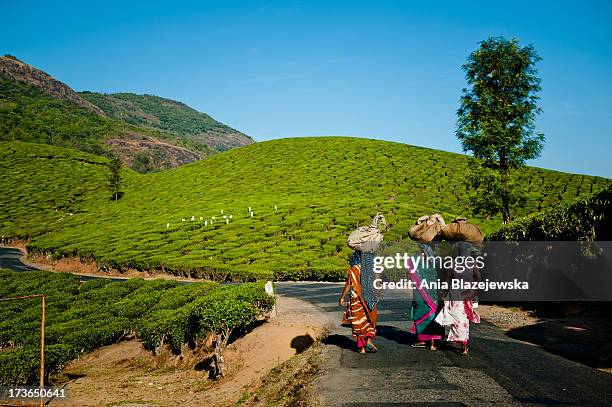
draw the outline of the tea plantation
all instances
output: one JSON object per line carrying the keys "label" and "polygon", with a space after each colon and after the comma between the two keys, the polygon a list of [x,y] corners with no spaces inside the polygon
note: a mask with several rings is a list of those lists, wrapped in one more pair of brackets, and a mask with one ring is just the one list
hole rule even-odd
{"label": "tea plantation", "polygon": [[[180,286],[174,281],[133,279],[122,282],[100,279],[81,284],[77,277],[69,274],[42,272],[13,272],[0,269],[0,298],[46,293],[46,316],[45,369],[47,376],[59,371],[66,362],[97,347],[114,343],[130,332],[135,332],[146,348],[153,349],[165,343],[176,353],[180,353],[182,344],[196,345],[210,334],[220,334],[223,341],[233,331],[244,328],[273,306],[274,299],[265,292],[264,283],[246,283],[241,285],[221,286],[210,281]],[[0,302],[0,385],[33,384],[37,382],[40,357],[41,308],[39,299]]]}
{"label": "tea plantation", "polygon": [[[27,239],[29,249],[54,256],[76,256],[97,262],[98,266],[120,269],[156,270],[222,281],[246,281],[260,278],[334,280],[342,279],[350,250],[346,245],[346,236],[356,226],[368,223],[378,211],[385,215],[390,227],[385,240],[406,239],[408,229],[420,215],[440,212],[446,218],[469,214],[464,181],[470,158],[463,155],[389,142],[346,137],[321,137],[275,140],[245,146],[172,170],[151,174],[137,174],[129,170],[123,172],[123,198],[112,202],[106,180],[109,172],[104,165],[107,159],[56,147],[16,142],[0,143],[0,224],[0,235],[6,239]],[[612,183],[609,179],[564,173],[535,168],[529,168],[516,175],[528,193],[528,203],[514,215],[524,216],[602,189]],[[500,227],[500,219],[472,219],[487,233]]]}
{"label": "tea plantation", "polygon": [[558,240],[562,241],[593,240],[608,241],[612,240],[612,185],[605,189],[589,195],[525,217],[502,227],[492,233],[487,237],[491,240],[511,240],[515,241],[522,240],[541,241]]}

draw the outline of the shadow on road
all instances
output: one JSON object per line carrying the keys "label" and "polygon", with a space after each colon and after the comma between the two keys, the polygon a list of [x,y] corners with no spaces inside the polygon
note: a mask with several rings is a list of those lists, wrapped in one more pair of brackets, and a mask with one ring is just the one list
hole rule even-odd
{"label": "shadow on road", "polygon": [[351,350],[356,351],[356,343],[350,339],[346,336],[337,334],[331,334],[325,338],[322,342],[326,345],[331,345],[339,347],[343,349]]}
{"label": "shadow on road", "polygon": [[612,322],[609,315],[596,316],[583,318],[575,317],[570,317],[540,321],[536,324],[512,329],[507,332],[510,337],[535,344],[550,352],[558,354],[572,360],[597,368],[608,370],[612,368]]}
{"label": "shadow on road", "polygon": [[410,345],[416,342],[416,335],[412,334],[405,330],[400,329],[396,327],[387,325],[377,325],[377,335],[402,345]]}

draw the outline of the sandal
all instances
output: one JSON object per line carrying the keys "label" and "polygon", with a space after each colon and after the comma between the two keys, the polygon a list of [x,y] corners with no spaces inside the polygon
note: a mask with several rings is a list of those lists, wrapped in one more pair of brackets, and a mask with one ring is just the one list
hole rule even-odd
{"label": "sandal", "polygon": [[370,342],[370,343],[367,344],[365,348],[367,353],[376,353],[378,350],[376,346],[374,346],[374,344]]}

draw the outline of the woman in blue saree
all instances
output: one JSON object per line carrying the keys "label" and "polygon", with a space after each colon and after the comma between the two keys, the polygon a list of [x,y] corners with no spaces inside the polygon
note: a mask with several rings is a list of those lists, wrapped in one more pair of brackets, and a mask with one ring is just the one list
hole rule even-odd
{"label": "woman in blue saree", "polygon": [[425,348],[429,344],[429,350],[436,350],[435,340],[441,340],[444,330],[438,323],[434,321],[440,308],[438,298],[438,293],[437,289],[424,286],[423,281],[435,282],[439,279],[437,269],[428,267],[426,259],[435,255],[432,246],[427,243],[419,243],[419,245],[423,259],[416,268],[412,263],[408,273],[411,280],[414,284],[413,299],[410,310],[410,317],[413,322],[410,332],[416,335],[417,342],[411,346]]}

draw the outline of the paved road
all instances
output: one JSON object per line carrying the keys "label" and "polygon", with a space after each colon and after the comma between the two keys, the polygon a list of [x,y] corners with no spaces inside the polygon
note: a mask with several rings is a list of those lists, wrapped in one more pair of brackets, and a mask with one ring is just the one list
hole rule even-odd
{"label": "paved road", "polygon": [[[20,259],[24,254],[22,251],[16,248],[8,247],[0,247],[0,269],[4,268],[7,269],[20,272],[23,271],[35,271],[39,269],[30,266],[23,263]],[[124,281],[130,278],[128,277],[110,277],[104,276],[82,275],[78,274],[80,281],[86,281],[99,278],[106,278],[115,281]],[[179,285],[191,283],[190,281],[184,280],[177,280]]]}
{"label": "paved road", "polygon": [[[410,326],[406,316],[410,300],[409,292],[385,291],[379,304],[378,353],[363,355],[356,353],[349,329],[336,325],[325,342],[324,352],[326,368],[324,374],[317,380],[317,390],[330,406],[354,407],[417,406],[538,406],[601,406],[612,405],[612,376],[547,352],[540,348],[505,336],[501,330],[486,322],[472,327],[471,356],[464,357],[449,349],[432,352],[424,349],[414,349],[409,346],[413,338],[406,332]],[[342,284],[320,283],[277,283],[279,294],[303,299],[315,305],[339,322],[343,311],[337,304]],[[0,267],[20,271],[34,270],[20,261],[21,252],[17,249],[0,247]]]}
{"label": "paved road", "polygon": [[7,247],[0,247],[0,269],[2,268],[9,269],[15,271],[27,271],[36,270],[36,269],[24,264],[20,261],[20,257],[24,255],[19,249]]}
{"label": "paved road", "polygon": [[[498,328],[486,322],[473,326],[470,355],[464,358],[452,349],[433,351],[410,348],[412,338],[407,332],[410,325],[406,317],[411,297],[407,292],[384,291],[379,308],[378,353],[362,355],[355,352],[349,328],[335,326],[324,349],[326,367],[324,375],[318,380],[317,389],[330,406],[356,407],[367,406],[502,406],[521,405],[599,406],[612,405],[612,376],[545,351],[539,347],[509,338]],[[342,285],[322,283],[278,283],[278,293],[308,301],[334,316],[336,322],[341,320],[342,310],[337,304]]]}

